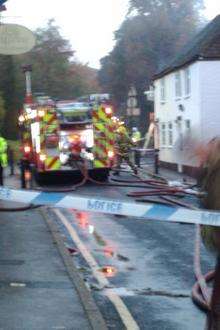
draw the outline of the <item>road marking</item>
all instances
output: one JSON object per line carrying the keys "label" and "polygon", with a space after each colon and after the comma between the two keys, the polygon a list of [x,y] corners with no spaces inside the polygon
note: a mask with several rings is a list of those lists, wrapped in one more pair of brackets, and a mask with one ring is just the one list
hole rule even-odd
{"label": "road marking", "polygon": [[26,287],[26,284],[24,283],[15,283],[14,282],[10,283],[10,286],[13,287]]}
{"label": "road marking", "polygon": [[[92,270],[93,274],[99,283],[102,287],[109,286],[110,284],[106,277],[99,271],[100,267],[94,258],[84,244],[80,239],[77,233],[64,215],[59,210],[55,209],[54,212],[56,214],[68,231],[72,239],[89,265]],[[121,319],[125,326],[129,330],[136,330],[140,329],[139,327],[126,306],[122,300],[118,295],[111,291],[107,292],[107,296],[111,302],[112,302],[119,314]]]}

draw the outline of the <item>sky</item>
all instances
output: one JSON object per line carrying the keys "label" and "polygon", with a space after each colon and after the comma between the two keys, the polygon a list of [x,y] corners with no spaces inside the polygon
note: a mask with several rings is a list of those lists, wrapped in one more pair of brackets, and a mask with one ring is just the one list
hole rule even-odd
{"label": "sky", "polygon": [[[43,27],[50,18],[55,18],[57,25],[60,26],[62,36],[68,39],[76,53],[77,58],[83,63],[88,63],[91,67],[100,68],[99,60],[110,52],[114,45],[114,33],[120,26],[126,15],[128,7],[129,0],[64,0],[60,1],[56,0],[8,0],[6,4],[7,11],[3,13],[2,21],[5,23],[14,23],[23,25],[32,30],[38,27]],[[212,19],[218,14],[220,14],[220,1],[216,0],[205,0],[206,8],[205,14],[208,19]]]}

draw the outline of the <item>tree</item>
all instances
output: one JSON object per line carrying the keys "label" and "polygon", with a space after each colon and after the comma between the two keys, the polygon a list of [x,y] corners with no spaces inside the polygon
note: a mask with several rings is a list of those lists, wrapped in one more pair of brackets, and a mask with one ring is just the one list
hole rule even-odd
{"label": "tree", "polygon": [[[33,50],[26,54],[14,56],[8,56],[0,55],[0,126],[4,121],[3,130],[3,134],[8,138],[16,139],[17,135],[17,121],[18,113],[23,104],[25,95],[25,78],[21,68],[24,64],[32,64],[33,69],[32,76],[32,87],[33,93],[38,92],[42,92],[56,99],[71,99],[86,94],[99,92],[100,89],[97,80],[97,72],[86,65],[81,63],[75,59],[73,51],[69,42],[60,34],[59,27],[55,24],[54,20],[50,20],[44,28],[38,28],[35,32],[37,42]],[[4,101],[5,109],[5,117],[1,115],[1,94]]]}
{"label": "tree", "polygon": [[197,20],[201,12],[204,8],[204,0],[186,0],[188,1],[182,0],[130,0],[129,3],[130,7],[128,13],[136,12],[140,15],[150,15],[157,16],[158,12],[162,11],[169,16],[170,20],[177,21],[181,18],[190,16]]}
{"label": "tree", "polygon": [[54,20],[50,20],[45,28],[40,28],[36,30],[37,43],[33,50],[27,55],[25,59],[27,63],[31,63],[33,67],[32,79],[33,85],[33,90],[36,92],[43,92],[50,96],[58,98],[62,97],[66,97],[70,94],[74,93],[71,86],[70,63],[71,58],[73,58],[74,53],[68,41],[63,38],[60,34],[59,29],[55,24]]}
{"label": "tree", "polygon": [[144,104],[143,91],[147,89],[154,73],[172,58],[187,41],[194,35],[198,28],[201,21],[200,9],[202,9],[203,1],[199,0],[130,0],[130,6],[128,15],[118,31],[116,31],[115,36],[116,43],[112,52],[107,56],[101,60],[101,69],[99,73],[99,78],[101,83],[106,89],[112,93],[118,105],[125,104],[128,90],[134,84],[138,92],[140,105]]}
{"label": "tree", "polygon": [[3,98],[1,94],[0,95],[0,133],[2,130],[4,125],[5,111],[5,103]]}
{"label": "tree", "polygon": [[4,111],[1,111],[0,120],[0,125],[2,130],[2,134],[7,137],[11,136],[15,137],[14,130],[15,125],[17,118],[16,114],[15,97],[16,92],[15,91],[15,79],[14,64],[14,60],[12,56],[0,55],[0,73],[1,71],[0,80],[0,91],[1,101],[2,107],[4,101]]}
{"label": "tree", "polygon": [[33,91],[38,92],[43,92],[46,94],[58,99],[65,99],[77,97],[88,92],[90,88],[94,90],[99,89],[96,77],[92,69],[76,60],[74,55],[75,53],[72,49],[68,40],[64,39],[60,33],[60,30],[53,19],[50,19],[45,28],[37,28],[36,33],[37,43],[34,49],[27,55],[20,58],[20,64],[31,63],[33,68],[32,77],[32,81]]}

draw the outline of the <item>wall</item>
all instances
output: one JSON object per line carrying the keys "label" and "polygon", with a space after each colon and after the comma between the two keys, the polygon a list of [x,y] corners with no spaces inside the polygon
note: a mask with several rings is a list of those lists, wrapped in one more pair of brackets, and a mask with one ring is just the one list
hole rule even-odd
{"label": "wall", "polygon": [[[155,80],[155,118],[160,120],[157,125],[160,138],[160,160],[165,162],[174,163],[181,165],[196,166],[198,162],[196,158],[193,155],[195,154],[193,148],[195,139],[197,141],[201,139],[201,116],[200,112],[201,106],[201,100],[200,67],[200,63],[196,62],[189,66],[191,78],[191,92],[189,95],[185,95],[184,76],[184,70],[188,68],[186,67],[180,70],[182,85],[182,97],[176,97],[175,92],[175,72],[169,74],[164,77],[165,79],[166,96],[164,102],[161,101],[160,92],[160,87],[161,79]],[[173,141],[172,145],[168,145],[168,129],[166,129],[166,144],[161,146],[161,124],[164,123],[168,125],[169,121],[173,126]],[[179,109],[180,104],[182,107],[183,112]],[[190,124],[190,128],[187,128],[187,122]],[[181,117],[181,119],[177,121],[177,117]]]}
{"label": "wall", "polygon": [[220,61],[203,61],[199,63],[199,67],[201,79],[201,104],[202,126],[202,135],[204,142],[210,141],[214,136],[220,136]]}

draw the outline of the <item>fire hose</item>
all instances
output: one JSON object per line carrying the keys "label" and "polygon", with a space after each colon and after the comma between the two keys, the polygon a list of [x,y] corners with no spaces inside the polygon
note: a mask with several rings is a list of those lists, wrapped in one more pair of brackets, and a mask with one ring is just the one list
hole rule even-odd
{"label": "fire hose", "polygon": [[[201,246],[201,227],[198,223],[195,226],[195,235],[194,258],[194,273],[197,280],[192,289],[192,298],[195,303],[201,308],[207,311],[211,310],[210,309],[210,297],[209,290],[207,284],[210,281],[214,279],[215,273],[213,270],[204,275],[202,274],[200,257],[201,251],[200,244]],[[191,209],[198,210],[198,208],[188,203],[181,201],[174,200],[174,199],[163,195],[162,199],[166,201],[171,202],[176,205],[186,207]]]}
{"label": "fire hose", "polygon": [[39,205],[35,205],[29,204],[29,205],[21,207],[0,207],[0,212],[17,212],[26,211],[31,209],[35,209],[40,207]]}

